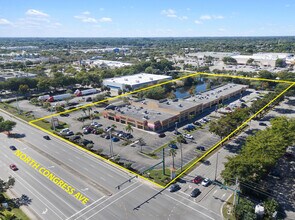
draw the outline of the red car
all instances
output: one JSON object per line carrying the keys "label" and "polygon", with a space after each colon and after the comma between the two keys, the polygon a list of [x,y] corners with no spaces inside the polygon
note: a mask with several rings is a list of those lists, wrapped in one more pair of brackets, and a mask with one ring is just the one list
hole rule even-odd
{"label": "red car", "polygon": [[12,164],[9,166],[13,171],[17,171],[18,169],[16,165],[14,164]]}
{"label": "red car", "polygon": [[196,176],[193,180],[194,183],[197,184],[201,183],[203,179],[202,177],[198,176]]}

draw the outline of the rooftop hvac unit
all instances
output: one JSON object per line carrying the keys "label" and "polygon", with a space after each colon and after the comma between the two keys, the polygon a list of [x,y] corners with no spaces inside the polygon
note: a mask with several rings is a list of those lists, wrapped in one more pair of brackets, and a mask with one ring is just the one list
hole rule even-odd
{"label": "rooftop hvac unit", "polygon": [[135,81],[138,83],[141,81],[137,80]]}
{"label": "rooftop hvac unit", "polygon": [[139,76],[139,78],[142,78],[142,76]]}
{"label": "rooftop hvac unit", "polygon": [[182,104],[179,104],[179,107],[182,107]]}
{"label": "rooftop hvac unit", "polygon": [[153,78],[151,77],[148,79],[153,80]]}
{"label": "rooftop hvac unit", "polygon": [[168,105],[170,105],[170,103],[168,102],[165,103]]}
{"label": "rooftop hvac unit", "polygon": [[124,78],[125,81],[128,81],[128,78]]}

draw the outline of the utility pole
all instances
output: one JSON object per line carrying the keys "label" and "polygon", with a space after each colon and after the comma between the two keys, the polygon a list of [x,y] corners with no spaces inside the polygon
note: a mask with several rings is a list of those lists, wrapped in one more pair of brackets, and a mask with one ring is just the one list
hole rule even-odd
{"label": "utility pole", "polygon": [[182,147],[182,143],[180,143],[181,159],[181,172],[183,169],[183,156]]}
{"label": "utility pole", "polygon": [[163,171],[163,175],[165,175],[165,148],[163,148],[162,151],[162,155],[163,159],[162,157],[163,165],[163,169],[162,167]]}
{"label": "utility pole", "polygon": [[216,154],[216,161],[215,172],[215,176],[214,180],[216,181],[217,177],[217,173],[218,163],[218,158],[219,150]]}
{"label": "utility pole", "polygon": [[18,92],[16,92],[16,102],[18,114],[20,115],[20,110],[18,100]]}
{"label": "utility pole", "polygon": [[237,177],[235,182],[235,186],[234,195],[233,206],[237,205],[236,204],[236,200],[238,185],[238,177]]}

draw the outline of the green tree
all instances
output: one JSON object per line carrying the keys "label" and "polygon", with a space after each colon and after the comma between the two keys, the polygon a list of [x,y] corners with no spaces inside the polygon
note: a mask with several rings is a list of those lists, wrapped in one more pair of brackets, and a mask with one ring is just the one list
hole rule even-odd
{"label": "green tree", "polygon": [[56,106],[55,108],[56,112],[61,113],[59,112],[64,112],[65,110],[66,109],[62,106]]}
{"label": "green tree", "polygon": [[266,199],[268,200],[264,201],[263,205],[265,209],[265,217],[269,219],[272,219],[272,216],[274,212],[278,211],[279,205],[277,201],[273,199]]}
{"label": "green tree", "polygon": [[178,135],[176,139],[176,141],[180,146],[181,160],[181,172],[183,168],[183,155],[182,148],[182,144],[185,140],[185,139],[182,135]]}
{"label": "green tree", "polygon": [[[172,165],[173,169],[175,169],[175,165],[174,161],[175,157],[177,154],[177,153],[176,149],[172,148],[170,148],[169,153],[172,158]],[[170,144],[175,144],[175,141],[171,141]]]}
{"label": "green tree", "polygon": [[231,57],[224,57],[222,60],[225,64],[230,65],[236,65],[237,64],[237,60]]}
{"label": "green tree", "polygon": [[5,186],[7,189],[14,186],[15,184],[15,178],[11,176],[9,176],[8,180],[5,184]]}
{"label": "green tree", "polygon": [[29,90],[29,89],[28,85],[24,84],[21,84],[19,87],[18,91],[22,94],[26,94]]}
{"label": "green tree", "polygon": [[282,68],[286,66],[286,64],[284,60],[282,59],[277,59],[275,63],[276,68],[277,67],[281,67]]}
{"label": "green tree", "polygon": [[8,132],[9,135],[11,131],[12,131],[16,124],[16,122],[8,120],[1,122],[0,125],[0,132]]}
{"label": "green tree", "polygon": [[129,124],[127,124],[125,128],[125,131],[129,133],[129,135],[132,131],[133,133],[133,129],[131,125]]}
{"label": "green tree", "polygon": [[7,211],[3,211],[5,212],[1,212],[0,215],[0,219],[3,220],[17,220],[17,216],[16,218],[15,214],[12,213]]}
{"label": "green tree", "polygon": [[254,203],[246,199],[240,198],[240,202],[235,206],[234,211],[234,212],[236,219],[255,220],[256,218],[254,207],[255,205]]}

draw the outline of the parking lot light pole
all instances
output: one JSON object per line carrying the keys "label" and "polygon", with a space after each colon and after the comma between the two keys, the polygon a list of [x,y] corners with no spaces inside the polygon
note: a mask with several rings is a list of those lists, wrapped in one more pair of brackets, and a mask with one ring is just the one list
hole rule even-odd
{"label": "parking lot light pole", "polygon": [[215,176],[214,180],[216,181],[217,177],[217,173],[218,161],[218,154],[220,153],[219,150],[216,154],[216,161],[215,172]]}
{"label": "parking lot light pole", "polygon": [[109,132],[110,140],[110,156],[112,159],[113,155],[113,145],[111,132],[113,128],[110,128],[106,131]]}

